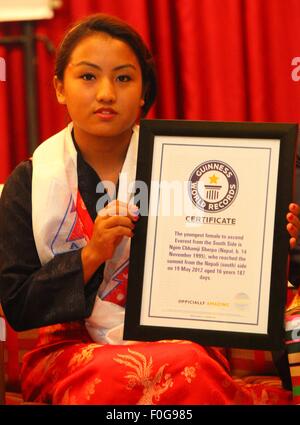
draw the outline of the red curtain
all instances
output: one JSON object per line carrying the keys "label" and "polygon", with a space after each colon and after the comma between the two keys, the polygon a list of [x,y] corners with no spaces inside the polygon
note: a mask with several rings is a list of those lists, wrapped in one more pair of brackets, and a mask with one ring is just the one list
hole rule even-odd
{"label": "red curtain", "polygon": [[[64,0],[62,9],[55,11],[55,19],[40,21],[35,24],[37,61],[38,111],[39,141],[43,140],[65,126],[67,119],[64,109],[57,104],[52,86],[54,54],[48,51],[40,39],[46,35],[56,47],[69,23],[91,13],[104,12],[116,15],[132,24],[142,35],[155,55],[159,80],[159,97],[149,117],[166,118],[236,121],[263,121],[300,122],[300,85],[295,58],[300,56],[300,0],[83,0],[79,2]],[[29,155],[26,133],[26,123],[23,59],[20,47],[0,47],[0,56],[6,60],[6,81],[0,83],[0,182],[4,180],[15,165]],[[21,23],[5,23],[0,29],[0,36],[18,34]]]}

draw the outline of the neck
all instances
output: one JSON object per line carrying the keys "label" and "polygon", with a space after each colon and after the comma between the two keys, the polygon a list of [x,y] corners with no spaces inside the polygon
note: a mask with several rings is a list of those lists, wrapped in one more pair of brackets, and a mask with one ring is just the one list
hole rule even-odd
{"label": "neck", "polygon": [[97,173],[101,180],[109,180],[116,184],[118,177],[123,165],[132,134],[132,130],[130,129],[120,135],[109,137],[99,137],[84,133],[79,129],[74,126],[74,134],[76,142],[80,149],[82,155],[85,160]]}

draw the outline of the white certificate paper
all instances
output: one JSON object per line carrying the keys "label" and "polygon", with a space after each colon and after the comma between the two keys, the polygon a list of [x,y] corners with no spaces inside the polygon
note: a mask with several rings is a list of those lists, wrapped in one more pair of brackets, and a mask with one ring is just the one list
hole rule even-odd
{"label": "white certificate paper", "polygon": [[149,210],[141,319],[141,325],[151,325],[218,330],[222,329],[245,332],[265,333],[268,326],[267,305],[269,297],[273,242],[273,232],[276,197],[279,150],[279,140],[272,140],[188,137],[156,136],[154,148],[151,180],[159,183],[152,186]]}
{"label": "white certificate paper", "polygon": [[247,123],[223,123],[192,121],[145,120],[141,125],[136,184],[148,189],[148,208],[141,208],[140,219],[135,228],[135,235],[131,242],[130,262],[124,333],[124,339],[154,340],[171,338],[195,340],[206,345],[218,345],[262,349],[278,349],[283,346],[284,330],[283,326],[289,242],[286,218],[289,203],[293,200],[292,189],[293,173],[298,126],[293,124]]}

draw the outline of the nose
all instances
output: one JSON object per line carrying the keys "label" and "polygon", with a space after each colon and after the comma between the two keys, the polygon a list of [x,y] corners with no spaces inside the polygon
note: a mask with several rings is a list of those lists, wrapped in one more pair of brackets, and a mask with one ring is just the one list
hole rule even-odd
{"label": "nose", "polygon": [[99,82],[97,90],[97,100],[98,102],[111,103],[115,102],[116,98],[116,93],[115,88],[113,82],[108,78],[104,77],[99,80]]}

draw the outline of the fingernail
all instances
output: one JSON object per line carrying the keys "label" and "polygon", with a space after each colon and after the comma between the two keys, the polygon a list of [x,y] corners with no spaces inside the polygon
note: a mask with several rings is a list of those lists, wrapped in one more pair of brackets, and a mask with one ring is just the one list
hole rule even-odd
{"label": "fingernail", "polygon": [[139,207],[138,206],[134,204],[130,204],[129,206],[129,210],[133,212],[135,212],[139,210]]}

